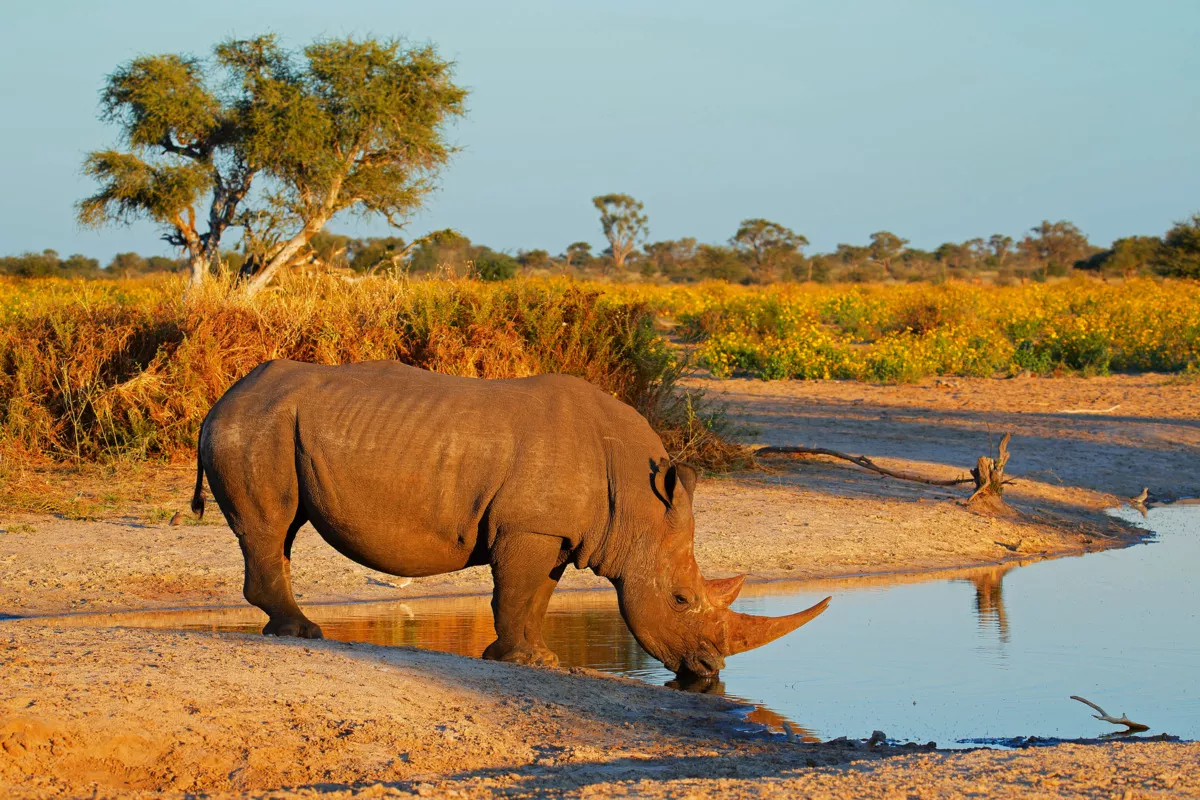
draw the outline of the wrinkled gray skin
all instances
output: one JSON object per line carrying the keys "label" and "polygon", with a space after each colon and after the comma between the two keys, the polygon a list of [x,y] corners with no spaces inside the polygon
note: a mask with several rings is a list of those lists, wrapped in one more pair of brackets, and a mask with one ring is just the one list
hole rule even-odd
{"label": "wrinkled gray skin", "polygon": [[582,380],[560,375],[489,381],[436,374],[394,362],[373,362],[333,367],[278,360],[262,364],[231,388],[213,407],[201,427],[194,512],[203,514],[203,476],[239,541],[245,561],[244,597],[270,615],[263,633],[318,638],[322,631],[297,607],[290,581],[290,550],[297,530],[308,521],[330,545],[356,562],[391,575],[420,577],[486,564],[493,570],[496,641],[485,650],[484,658],[553,666],[558,660],[543,642],[542,625],[549,599],[567,564],[592,570],[615,584],[623,617],[641,645],[671,670],[703,676],[717,673],[726,655],[759,645],[804,623],[824,609],[824,604],[788,618],[764,619],[727,611],[742,578],[704,582],[693,556],[695,471],[670,464],[660,439],[636,411]]}

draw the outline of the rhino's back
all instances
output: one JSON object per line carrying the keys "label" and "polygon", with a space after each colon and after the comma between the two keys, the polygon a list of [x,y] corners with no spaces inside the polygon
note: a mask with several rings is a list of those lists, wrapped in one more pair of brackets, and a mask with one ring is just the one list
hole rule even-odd
{"label": "rhino's back", "polygon": [[561,536],[574,543],[608,523],[612,455],[646,451],[652,458],[661,455],[661,443],[638,413],[580,379],[552,375],[510,380],[481,380],[436,374],[391,361],[327,367],[280,360],[259,367],[224,397],[206,424],[220,429],[228,421],[260,457],[293,463],[300,497],[312,522],[331,543],[356,560],[396,574],[431,574],[465,566],[488,533],[507,529]]}

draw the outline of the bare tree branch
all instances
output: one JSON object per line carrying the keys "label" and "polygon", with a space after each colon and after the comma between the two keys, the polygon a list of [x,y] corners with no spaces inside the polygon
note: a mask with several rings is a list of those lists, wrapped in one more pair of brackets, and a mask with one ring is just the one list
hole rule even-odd
{"label": "bare tree branch", "polygon": [[1123,713],[1120,717],[1113,717],[1108,714],[1098,705],[1082,697],[1073,695],[1069,697],[1090,707],[1100,713],[1092,715],[1096,719],[1112,724],[1125,726],[1129,732],[1139,732],[1149,730],[1149,726],[1129,720]]}

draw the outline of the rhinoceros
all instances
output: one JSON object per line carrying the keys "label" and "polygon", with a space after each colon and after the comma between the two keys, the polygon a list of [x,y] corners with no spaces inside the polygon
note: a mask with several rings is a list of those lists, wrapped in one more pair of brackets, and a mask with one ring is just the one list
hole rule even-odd
{"label": "rhinoceros", "polygon": [[321,631],[297,606],[290,581],[290,551],[298,529],[307,521],[341,554],[372,569],[397,576],[421,577],[489,564],[494,580],[492,605],[497,639],[483,652],[483,658],[553,667],[558,659],[544,643],[542,628],[548,601],[567,565],[589,570],[613,582],[622,616],[641,647],[672,671],[700,676],[716,675],[726,657],[765,644],[801,626],[825,610],[828,600],[788,617],[765,618],[730,611],[745,576],[705,581],[693,556],[695,471],[684,464],[671,464],[660,439],[640,413],[582,379],[557,374],[495,381],[437,374],[390,360],[331,366],[276,360],[260,365],[230,388],[208,413],[200,430],[193,512],[204,515],[203,477],[241,545],[245,566],[244,596],[270,617],[262,633],[320,639]]}

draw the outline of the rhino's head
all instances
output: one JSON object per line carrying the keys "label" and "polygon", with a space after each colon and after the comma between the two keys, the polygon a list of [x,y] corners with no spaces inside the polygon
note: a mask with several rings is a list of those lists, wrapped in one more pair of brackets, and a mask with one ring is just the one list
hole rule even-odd
{"label": "rhino's head", "polygon": [[[798,628],[824,611],[830,598],[802,612],[788,616],[772,618],[742,614],[728,610],[740,589],[745,576],[705,581],[693,555],[694,525],[692,499],[697,473],[685,465],[670,466],[664,461],[651,467],[651,484],[658,503],[648,530],[643,527],[630,554],[630,558],[616,583],[622,615],[641,646],[673,672],[704,676],[715,675],[724,665],[724,658],[765,644]],[[637,520],[645,527],[647,520]]]}

